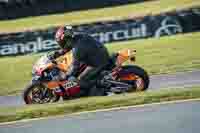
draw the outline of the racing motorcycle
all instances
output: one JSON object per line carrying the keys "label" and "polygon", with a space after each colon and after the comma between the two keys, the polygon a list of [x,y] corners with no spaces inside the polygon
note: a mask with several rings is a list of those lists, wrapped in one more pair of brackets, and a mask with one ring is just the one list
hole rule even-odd
{"label": "racing motorcycle", "polygon": [[[69,68],[69,66],[72,61],[72,53],[66,53],[69,54],[61,58],[63,59],[52,61],[48,58],[48,54],[45,54],[41,57],[38,60],[33,66],[32,73],[32,79],[30,83],[24,90],[23,97],[26,104],[39,104],[55,102],[59,101],[61,97],[65,100],[78,98],[84,96],[80,94],[85,90],[81,90],[79,84],[78,80],[74,81],[69,81],[65,79],[65,74]],[[131,92],[144,91],[148,89],[149,83],[149,77],[146,71],[142,68],[133,64],[136,59],[136,50],[126,49],[113,54],[110,58],[110,62],[99,70],[100,74],[96,77],[96,85],[91,87],[89,93],[85,96],[105,96],[111,94],[119,94],[127,92]],[[79,69],[79,74],[81,74],[88,65],[82,64]],[[127,65],[131,63],[133,65]]]}

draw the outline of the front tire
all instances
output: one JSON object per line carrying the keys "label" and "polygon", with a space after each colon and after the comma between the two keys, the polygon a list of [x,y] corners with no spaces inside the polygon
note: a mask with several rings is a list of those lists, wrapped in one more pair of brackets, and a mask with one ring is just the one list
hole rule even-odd
{"label": "front tire", "polygon": [[[135,86],[135,88],[131,91],[135,90],[133,91],[144,91],[148,89],[149,85],[149,76],[147,72],[142,68],[138,66],[134,65],[126,65],[128,66],[123,66],[121,71],[120,74],[119,79],[123,81],[127,81],[127,79],[134,82]],[[131,78],[132,76],[132,80]],[[128,77],[130,78],[127,78]]]}
{"label": "front tire", "polygon": [[[61,97],[57,95],[47,88],[44,87],[44,86],[36,84],[31,84],[33,83],[29,84],[24,90],[23,95],[24,102],[27,104],[41,104],[48,103],[57,102],[60,98]],[[45,97],[44,95],[45,92]]]}

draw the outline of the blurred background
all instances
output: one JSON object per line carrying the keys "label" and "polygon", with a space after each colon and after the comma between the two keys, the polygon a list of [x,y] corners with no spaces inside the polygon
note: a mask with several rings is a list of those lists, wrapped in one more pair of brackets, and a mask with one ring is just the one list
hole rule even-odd
{"label": "blurred background", "polygon": [[43,15],[60,13],[76,11],[101,8],[116,6],[125,5],[133,3],[137,3],[145,1],[151,1],[149,0],[100,0],[102,1],[94,0],[85,0],[87,1],[81,0],[75,0],[77,1],[71,0],[57,0],[59,1],[53,0],[0,0],[0,19],[4,20],[5,19],[13,19],[31,16],[38,16]]}

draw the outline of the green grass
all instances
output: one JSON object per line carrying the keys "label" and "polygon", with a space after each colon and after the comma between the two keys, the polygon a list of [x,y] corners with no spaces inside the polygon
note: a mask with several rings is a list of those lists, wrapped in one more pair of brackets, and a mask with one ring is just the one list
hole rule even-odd
{"label": "green grass", "polygon": [[166,101],[180,100],[185,99],[200,98],[200,87],[189,87],[191,88],[179,89],[181,88],[177,89],[176,88],[159,91],[153,91],[138,93],[134,93],[110,96],[111,97],[95,97],[76,99],[78,100],[67,101],[63,103],[58,103],[42,105],[34,105],[19,107],[14,107],[0,108],[0,122],[4,122],[11,121],[26,119],[43,117],[50,116],[60,115],[64,114],[68,114],[85,111],[89,111],[99,109],[103,109],[117,107],[135,105],[136,105],[161,102]]}
{"label": "green grass", "polygon": [[[112,52],[120,50],[124,48],[133,48],[137,49],[136,64],[142,67],[147,70],[150,75],[155,74],[172,73],[184,71],[189,71],[197,69],[200,69],[200,56],[199,52],[200,48],[199,41],[200,43],[200,32],[194,33],[189,34],[172,36],[168,37],[163,37],[159,39],[148,39],[115,43],[107,45],[110,51]],[[20,93],[31,78],[31,73],[32,65],[36,59],[40,57],[37,55],[28,55],[26,56],[10,57],[0,58],[0,74],[1,72],[0,81],[0,95],[6,95]]]}
{"label": "green grass", "polygon": [[51,27],[54,26],[66,24],[73,24],[89,23],[99,21],[103,21],[121,19],[150,14],[157,14],[162,12],[171,11],[177,9],[189,8],[195,6],[200,6],[200,1],[198,0],[158,0],[154,1],[150,1],[137,4],[131,4],[123,6],[114,7],[110,8],[96,9],[84,11],[79,11],[75,12],[44,16],[34,17],[30,17],[21,19],[5,21],[0,21],[0,32],[10,32],[26,30]]}
{"label": "green grass", "polygon": [[200,40],[200,32],[198,33],[193,33],[189,34],[172,36],[168,37],[164,37],[159,39],[149,39],[134,41],[130,41],[121,43],[117,43],[110,45],[108,45],[108,48],[112,51],[116,51],[120,50],[124,48],[136,48],[137,52],[136,57],[136,64],[137,64],[147,70],[151,75],[156,74],[165,74],[179,72],[187,71],[191,71],[196,69],[200,69],[200,52],[199,54],[200,46],[199,44]]}

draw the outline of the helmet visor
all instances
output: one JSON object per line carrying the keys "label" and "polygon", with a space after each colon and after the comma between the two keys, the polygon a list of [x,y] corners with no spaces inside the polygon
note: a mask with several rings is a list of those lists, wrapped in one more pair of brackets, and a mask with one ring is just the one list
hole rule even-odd
{"label": "helmet visor", "polygon": [[72,38],[70,37],[65,37],[64,40],[60,41],[59,44],[61,48],[66,49],[71,49],[72,47]]}

